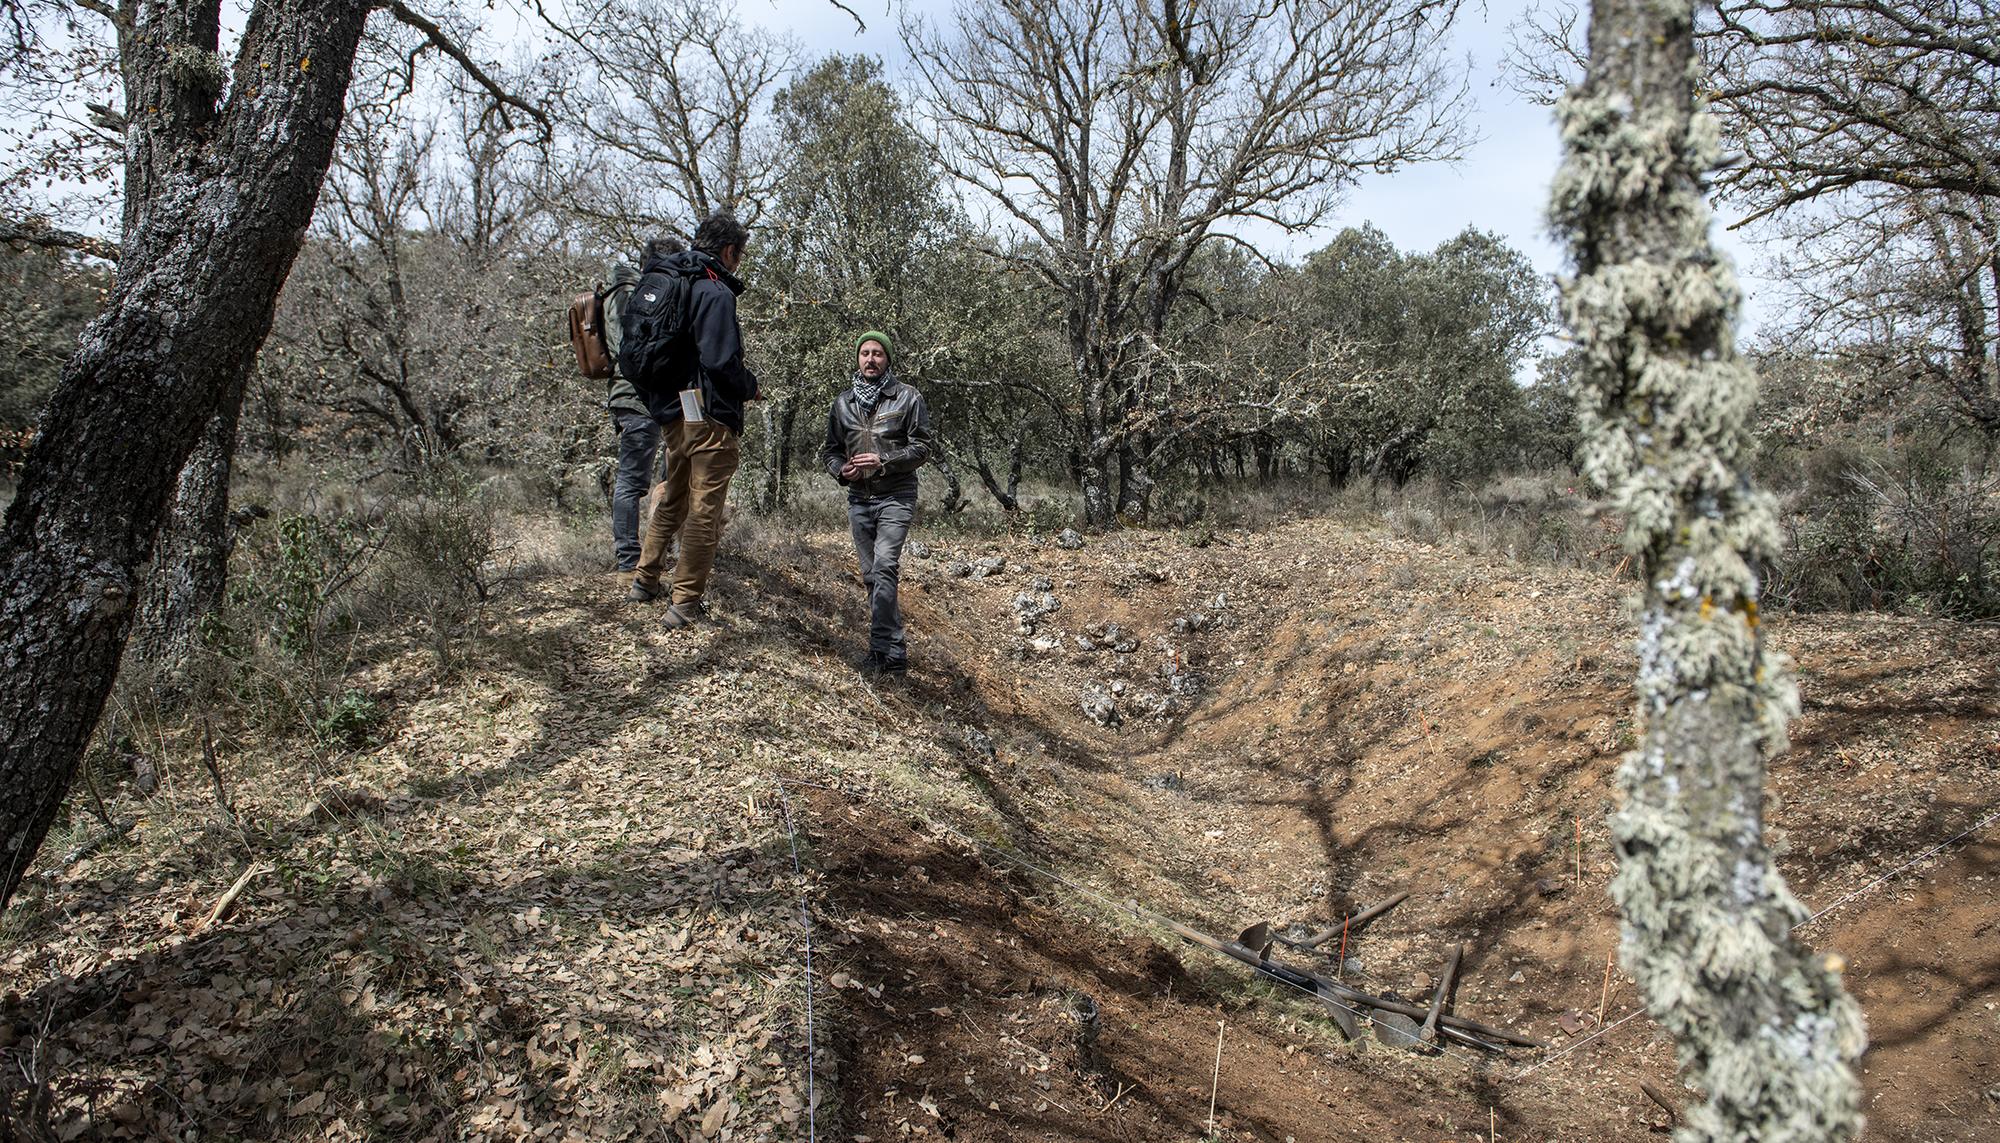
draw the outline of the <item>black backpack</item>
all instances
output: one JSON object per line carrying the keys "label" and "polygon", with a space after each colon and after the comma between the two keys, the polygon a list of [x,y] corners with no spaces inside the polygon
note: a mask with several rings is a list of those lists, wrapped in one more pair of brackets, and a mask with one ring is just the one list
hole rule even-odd
{"label": "black backpack", "polygon": [[619,373],[642,393],[678,390],[686,378],[674,376],[675,359],[686,360],[679,350],[690,336],[693,280],[689,275],[652,270],[642,276],[626,302],[621,317],[621,339],[617,359]]}

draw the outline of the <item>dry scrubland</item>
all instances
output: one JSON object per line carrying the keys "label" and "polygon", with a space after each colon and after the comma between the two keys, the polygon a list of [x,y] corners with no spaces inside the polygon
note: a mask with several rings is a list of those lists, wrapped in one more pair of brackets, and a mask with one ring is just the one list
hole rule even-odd
{"label": "dry scrubland", "polygon": [[[1204,1136],[1218,1020],[1226,1022],[1215,1134],[1224,1139],[1650,1139],[1665,1121],[1637,1084],[1672,1092],[1672,1049],[1641,1017],[1528,1075],[1534,1056],[1425,1058],[1338,1036],[1322,1013],[1106,903],[1130,899],[1224,936],[1256,920],[1314,925],[1403,889],[1413,897],[1355,941],[1348,979],[1372,990],[1424,996],[1452,941],[1468,944],[1458,1010],[1566,1046],[1634,1009],[1634,989],[1603,971],[1616,931],[1605,826],[1614,760],[1631,742],[1627,637],[1608,533],[1576,512],[1509,510],[1466,521],[1404,504],[1387,514],[1260,520],[1254,529],[1127,531],[1068,550],[1039,535],[926,531],[905,576],[916,668],[907,686],[872,688],[848,669],[863,610],[840,533],[821,525],[739,521],[728,542],[711,628],[669,635],[590,565],[594,542],[548,519],[502,523],[517,574],[453,633],[447,671],[430,621],[406,609],[353,635],[335,724],[278,734],[247,704],[162,720],[128,682],[119,705],[124,742],[107,744],[0,931],[0,1081],[21,1137],[335,1139],[558,1138],[791,1139],[908,1139],[1178,1140]],[[1806,710],[1772,775],[1768,821],[1791,883],[1810,907],[1827,904],[1982,817],[2000,795],[2000,629],[1915,618],[1781,616],[1770,636],[1797,658]],[[1989,830],[1869,892],[1806,931],[1814,946],[1841,952],[1871,1025],[1867,1109],[1876,1140],[1981,1140],[2000,1135],[2000,840]],[[1094,889],[1096,898],[1009,865],[996,851],[1018,852]],[[802,897],[812,913],[811,1097]]]}

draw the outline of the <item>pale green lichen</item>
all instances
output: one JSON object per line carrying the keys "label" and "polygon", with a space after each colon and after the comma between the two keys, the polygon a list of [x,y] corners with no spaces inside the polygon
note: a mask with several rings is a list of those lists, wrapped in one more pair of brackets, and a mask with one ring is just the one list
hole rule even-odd
{"label": "pale green lichen", "polygon": [[196,91],[219,92],[227,79],[227,69],[219,53],[183,43],[173,42],[165,46],[167,70],[177,83]]}
{"label": "pale green lichen", "polygon": [[[1611,888],[1626,917],[1620,953],[1660,1023],[1675,1034],[1690,1081],[1708,1094],[1708,1103],[1690,1109],[1678,1139],[1795,1142],[1850,1139],[1860,1130],[1859,1091],[1851,1067],[1866,1042],[1859,1013],[1830,968],[1791,940],[1791,928],[1806,916],[1761,845],[1763,758],[1785,746],[1785,725],[1799,707],[1788,664],[1760,639],[1756,566],[1777,549],[1774,503],[1747,480],[1757,383],[1733,344],[1739,289],[1732,270],[1708,243],[1709,214],[1698,177],[1717,160],[1717,128],[1664,84],[1643,101],[1595,75],[1558,106],[1568,157],[1554,184],[1551,218],[1573,237],[1579,271],[1563,290],[1564,314],[1583,351],[1580,464],[1626,516],[1625,547],[1638,558],[1647,589],[1639,625],[1636,698],[1644,736],[1619,769],[1626,802],[1611,824],[1623,861]],[[1628,54],[1604,75],[1629,78],[1643,46],[1690,34],[1688,3],[1645,0],[1616,14],[1645,22],[1612,50]]]}

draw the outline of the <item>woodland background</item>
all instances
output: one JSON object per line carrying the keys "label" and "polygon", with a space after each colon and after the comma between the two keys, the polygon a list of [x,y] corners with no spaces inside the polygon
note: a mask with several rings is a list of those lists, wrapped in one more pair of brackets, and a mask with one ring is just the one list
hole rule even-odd
{"label": "woodland background", "polygon": [[[736,500],[746,512],[796,513],[812,487],[820,409],[844,382],[851,331],[877,325],[897,336],[900,372],[927,392],[947,449],[931,498],[933,524],[1210,526],[1246,493],[1281,491],[1299,504],[1354,486],[1439,517],[1531,511],[1533,555],[1571,561],[1596,548],[1583,521],[1546,508],[1574,497],[1571,359],[1555,329],[1552,286],[1499,237],[1470,230],[1432,250],[1400,250],[1369,226],[1341,231],[1292,261],[1259,250],[1258,234],[1311,233],[1355,172],[1447,158],[1465,145],[1467,90],[1439,38],[1457,5],[1421,0],[1359,7],[1267,76],[1258,52],[1295,32],[1282,12],[1210,47],[1185,84],[1134,85],[1152,53],[1176,50],[1173,6],[1153,25],[1106,3],[967,7],[959,20],[905,27],[917,79],[897,90],[874,59],[822,53],[684,0],[616,4],[539,56],[443,80],[417,63],[428,43],[404,23],[371,24],[330,179],[244,397],[236,439],[236,516],[207,510],[210,549],[239,548],[253,594],[273,559],[304,559],[325,582],[404,531],[432,545],[443,527],[468,549],[441,557],[444,594],[486,595],[493,511],[551,511],[586,533],[598,526],[613,440],[594,385],[576,376],[563,341],[561,303],[652,234],[687,235],[699,215],[728,208],[753,226],[743,321],[770,399],[752,412]],[[1990,154],[1994,81],[1978,4],[1926,7],[1724,4],[1703,29],[1718,111],[1739,160],[1717,179],[1725,219],[1758,218],[1777,239],[1765,249],[1797,301],[1750,346],[1764,377],[1759,480],[1784,493],[1790,544],[1766,592],[1779,605],[1989,617],[2000,612],[1993,446],[2000,416],[1994,345],[2000,266]],[[14,242],[0,249],[6,359],[0,366],[0,425],[18,462],[41,404],[109,281],[106,263],[64,247],[50,188],[114,185],[118,115],[98,102],[115,69],[93,15],[76,12],[65,57],[19,60],[6,78],[20,152],[0,189]],[[1518,27],[1514,75],[1525,92],[1552,94],[1576,17],[1553,9]],[[1901,41],[1871,46],[1851,33],[1875,20],[1907,25]],[[1224,105],[1261,127],[1227,134],[1203,125]],[[1091,114],[1044,115],[1043,92],[1067,93]]]}

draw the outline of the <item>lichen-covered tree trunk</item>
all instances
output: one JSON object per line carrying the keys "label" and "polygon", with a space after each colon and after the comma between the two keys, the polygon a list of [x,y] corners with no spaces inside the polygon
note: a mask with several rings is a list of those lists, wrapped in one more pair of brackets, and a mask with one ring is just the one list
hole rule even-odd
{"label": "lichen-covered tree trunk", "polygon": [[240,377],[223,395],[200,440],[180,474],[166,524],[156,544],[154,560],[139,601],[132,647],[154,670],[167,690],[177,692],[200,641],[201,624],[222,602],[232,541],[229,523],[229,492],[244,386]]}
{"label": "lichen-covered tree trunk", "polygon": [[1703,179],[1717,158],[1716,128],[1696,107],[1691,0],[1594,0],[1588,77],[1558,107],[1567,156],[1554,188],[1552,217],[1570,239],[1577,276],[1564,285],[1564,313],[1587,358],[1580,391],[1584,467],[1628,515],[1626,542],[1645,572],[1636,685],[1642,742],[1620,767],[1625,803],[1612,822],[1622,865],[1611,889],[1624,914],[1621,960],[1639,983],[1654,1018],[1676,1036],[1686,1076],[1708,1099],[1690,1110],[1677,1139],[1801,1143],[1851,1139],[1860,1130],[1859,1089],[1852,1065],[1866,1042],[1859,1012],[1840,984],[1837,962],[1815,956],[1790,936],[1805,912],[1787,888],[1762,841],[1764,758],[1781,746],[1797,698],[1783,659],[1762,646],[1756,564],[1773,549],[1777,536],[1771,501],[1748,481],[1755,378],[1734,348],[1737,289],[1731,271],[1710,245]]}
{"label": "lichen-covered tree trunk", "polygon": [[241,380],[269,329],[277,294],[298,251],[332,152],[368,0],[257,0],[248,15],[232,73],[217,56],[218,0],[141,0],[121,10],[120,37],[129,113],[125,223],[116,287],[99,317],[87,327],[47,406],[0,534],[0,906],[10,898],[59,809],[110,688],[131,624],[139,581],[183,465],[231,384]]}

